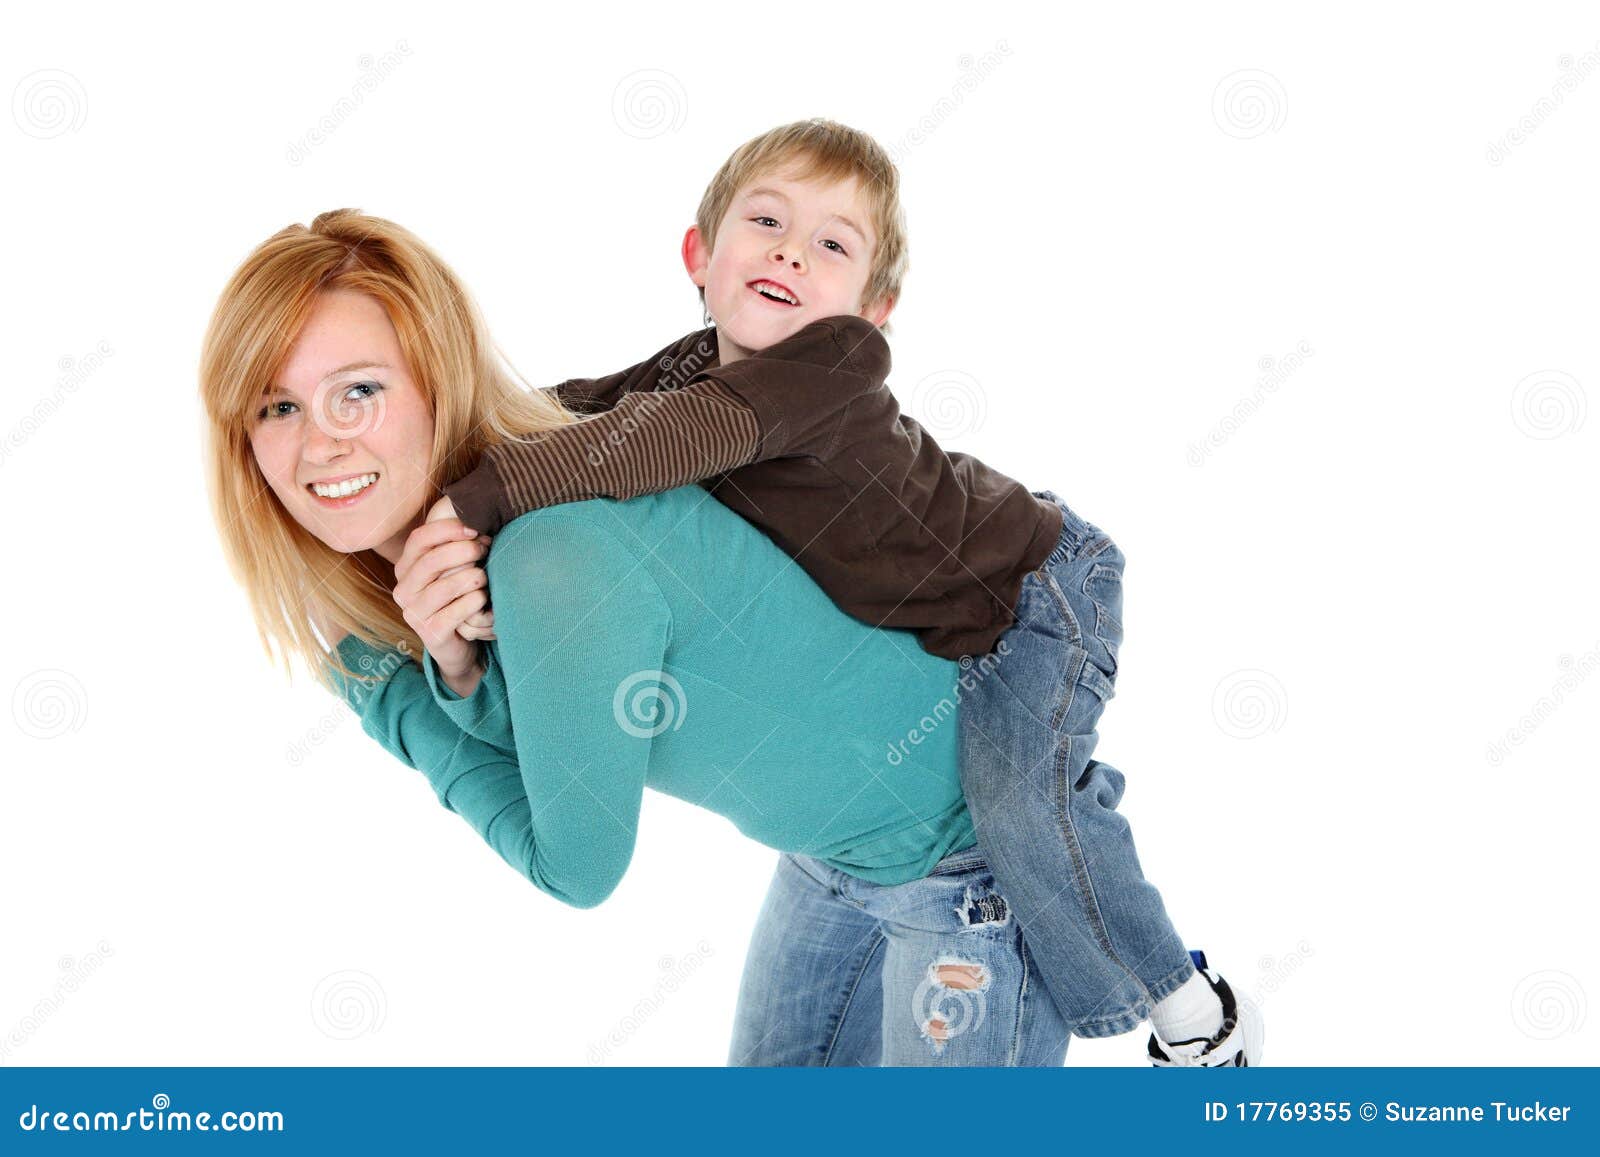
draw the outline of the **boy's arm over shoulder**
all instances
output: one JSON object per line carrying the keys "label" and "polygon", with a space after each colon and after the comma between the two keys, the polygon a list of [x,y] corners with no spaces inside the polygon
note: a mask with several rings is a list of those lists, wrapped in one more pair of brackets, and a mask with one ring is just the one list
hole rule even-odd
{"label": "boy's arm over shoulder", "polygon": [[888,347],[877,327],[859,317],[840,316],[812,322],[787,339],[728,366],[708,365],[710,352],[678,343],[676,359],[664,352],[639,375],[611,409],[567,426],[487,448],[477,469],[444,488],[463,523],[489,535],[529,510],[602,496],[623,499],[705,480],[753,462],[820,452],[851,400],[882,384],[889,367]]}
{"label": "boy's arm over shoulder", "polygon": [[[581,432],[564,427],[489,447],[472,471],[443,488],[457,518],[480,533],[493,534],[521,514],[555,504],[603,496],[618,497],[609,470],[591,478],[579,464],[597,441],[603,443],[611,430],[629,430],[636,421],[631,403],[623,412]],[[575,378],[540,390],[568,409],[582,415],[604,416],[635,393],[652,392],[684,382],[715,359],[715,343],[708,331],[696,331],[672,343],[646,359],[616,373],[596,378]],[[560,480],[551,482],[552,471]]]}
{"label": "boy's arm over shoulder", "polygon": [[840,315],[811,322],[790,337],[748,357],[708,372],[753,409],[762,434],[755,461],[822,452],[848,406],[861,396],[883,385],[892,364],[888,344],[878,327],[860,316]]}
{"label": "boy's arm over shoulder", "polygon": [[[675,372],[680,382],[710,361],[715,347],[700,334],[690,334],[630,367],[599,378],[573,378],[543,390],[567,408],[582,414],[593,414],[609,410],[630,393],[640,390],[655,390],[662,377]],[[700,349],[696,343],[704,343]]]}

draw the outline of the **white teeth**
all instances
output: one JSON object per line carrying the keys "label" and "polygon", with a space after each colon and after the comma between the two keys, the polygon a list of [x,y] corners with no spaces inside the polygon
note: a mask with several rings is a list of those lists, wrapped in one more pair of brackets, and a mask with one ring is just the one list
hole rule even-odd
{"label": "white teeth", "polygon": [[798,305],[797,299],[779,287],[769,282],[759,282],[759,291],[781,299],[790,303]]}
{"label": "white teeth", "polygon": [[317,495],[327,498],[343,497],[362,489],[376,481],[379,476],[375,473],[371,473],[339,483],[331,485],[312,484],[312,489]]}

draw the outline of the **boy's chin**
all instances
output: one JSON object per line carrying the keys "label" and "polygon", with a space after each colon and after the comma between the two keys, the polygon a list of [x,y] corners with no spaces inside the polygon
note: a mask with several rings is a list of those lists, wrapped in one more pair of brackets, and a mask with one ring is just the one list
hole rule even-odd
{"label": "boy's chin", "polygon": [[[750,354],[760,353],[771,346],[783,342],[797,333],[812,319],[806,318],[797,318],[792,320],[786,319],[762,326],[736,327],[727,331],[727,338]],[[735,332],[741,328],[743,332]]]}

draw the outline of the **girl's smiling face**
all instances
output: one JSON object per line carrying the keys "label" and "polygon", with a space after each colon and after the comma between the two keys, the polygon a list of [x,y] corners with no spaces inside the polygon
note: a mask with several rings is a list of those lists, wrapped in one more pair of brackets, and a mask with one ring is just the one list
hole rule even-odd
{"label": "girl's smiling face", "polygon": [[[378,299],[349,289],[322,292],[277,379],[263,394],[248,433],[258,466],[281,503],[303,527],[333,549],[344,554],[371,548],[392,563],[398,559],[411,530],[422,523],[429,494],[429,471],[434,435],[432,410],[409,374],[393,325]],[[317,494],[311,484],[353,481],[368,485],[329,497]]]}

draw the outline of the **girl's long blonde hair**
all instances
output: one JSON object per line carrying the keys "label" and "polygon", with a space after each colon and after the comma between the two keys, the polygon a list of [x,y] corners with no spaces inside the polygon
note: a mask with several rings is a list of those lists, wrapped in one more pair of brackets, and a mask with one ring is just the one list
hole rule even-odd
{"label": "girl's long blonde hair", "polygon": [[343,555],[306,531],[282,505],[256,463],[248,433],[264,388],[275,380],[321,292],[344,289],[366,293],[382,303],[395,330],[409,370],[435,416],[427,505],[476,464],[485,446],[541,432],[577,420],[549,391],[529,389],[493,343],[478,308],[452,270],[416,236],[395,223],[350,208],[320,213],[309,226],[291,224],[267,239],[245,259],[222,292],[204,338],[198,377],[207,430],[208,491],[228,566],[248,594],[262,646],[271,662],[280,658],[292,682],[290,655],[298,655],[325,688],[338,692],[329,667],[353,677],[333,648],[348,634],[420,659],[424,647],[392,598],[394,567],[372,549]]}

